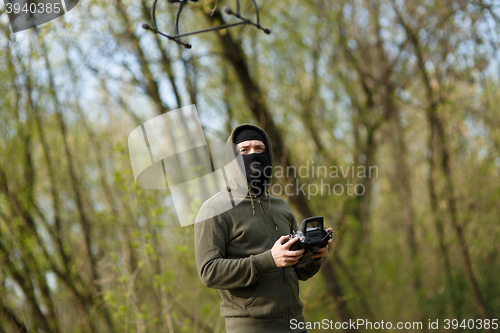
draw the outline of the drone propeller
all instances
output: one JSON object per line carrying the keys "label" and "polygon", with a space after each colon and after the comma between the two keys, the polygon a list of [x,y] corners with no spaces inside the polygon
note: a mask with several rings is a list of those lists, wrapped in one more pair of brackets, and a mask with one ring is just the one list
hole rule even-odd
{"label": "drone propeller", "polygon": [[[158,29],[156,22],[156,7],[158,0],[154,0],[151,14],[152,26],[145,23],[141,26],[143,28],[159,34],[189,49],[193,46],[192,45],[181,40],[181,37],[212,31],[219,30],[243,24],[250,24],[262,30],[268,35],[272,32],[267,28],[265,28],[260,25],[260,18],[258,8],[255,0],[252,0],[256,13],[256,23],[244,17],[240,13],[240,7],[239,0],[236,0],[236,13],[231,8],[227,7],[224,10],[226,14],[234,16],[240,20],[236,23],[222,25],[197,31],[180,34],[179,31],[179,19],[183,8],[189,2],[186,0],[167,0],[171,3],[180,3],[180,5],[176,15],[175,24],[175,35],[169,35],[162,32]],[[198,2],[198,0],[189,0],[192,2]]]}

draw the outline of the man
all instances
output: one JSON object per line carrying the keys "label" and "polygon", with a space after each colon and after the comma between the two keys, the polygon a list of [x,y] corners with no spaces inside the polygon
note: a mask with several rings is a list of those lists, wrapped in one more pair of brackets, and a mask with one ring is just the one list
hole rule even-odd
{"label": "man", "polygon": [[[292,230],[298,230],[294,214],[287,203],[282,199],[268,195],[267,191],[272,172],[273,156],[269,136],[256,125],[244,124],[235,128],[229,137],[226,151],[228,188],[206,201],[198,214],[197,220],[202,222],[195,223],[195,245],[196,263],[201,280],[206,287],[218,289],[222,300],[220,307],[221,313],[226,319],[226,328],[228,333],[290,333],[298,333],[303,331],[290,329],[290,321],[304,322],[303,305],[299,298],[299,280],[307,280],[317,273],[321,265],[321,257],[327,254],[328,247],[320,248],[311,263],[301,268],[293,268],[301,257],[304,250],[290,251],[290,247],[298,238],[286,242]],[[225,200],[229,195],[232,199],[234,206],[228,209],[222,209]]]}

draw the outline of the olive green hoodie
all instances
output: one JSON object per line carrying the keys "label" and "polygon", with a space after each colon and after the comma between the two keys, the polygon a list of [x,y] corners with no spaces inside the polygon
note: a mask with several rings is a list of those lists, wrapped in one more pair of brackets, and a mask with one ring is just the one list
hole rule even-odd
{"label": "olive green hoodie", "polygon": [[[296,269],[292,267],[277,268],[272,257],[271,248],[280,236],[290,234],[292,230],[298,230],[294,214],[287,203],[282,199],[265,194],[258,198],[249,194],[247,185],[242,182],[245,178],[243,172],[236,162],[225,168],[228,188],[206,201],[200,210],[195,225],[195,251],[197,268],[202,282],[206,287],[218,289],[222,300],[220,307],[221,314],[226,317],[226,328],[228,333],[276,333],[301,332],[289,329],[290,320],[305,321],[302,314],[303,304],[299,298],[299,280],[306,280],[316,274],[321,265],[321,260],[316,260],[308,266]],[[236,127],[229,137],[226,152],[227,162],[235,161],[237,154],[232,143],[234,133],[243,127],[251,127],[261,132],[265,139],[265,143],[272,165],[273,159],[271,143],[267,134],[256,125],[244,124]],[[228,195],[232,198],[233,204],[232,208],[222,208],[227,206],[226,199]]]}

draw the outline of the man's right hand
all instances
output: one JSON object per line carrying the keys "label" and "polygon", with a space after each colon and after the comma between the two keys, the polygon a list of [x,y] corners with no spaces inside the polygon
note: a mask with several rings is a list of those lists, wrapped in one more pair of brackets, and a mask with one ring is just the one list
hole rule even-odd
{"label": "man's right hand", "polygon": [[289,239],[290,235],[282,236],[276,241],[271,250],[272,256],[276,267],[286,267],[291,266],[297,263],[302,256],[304,251],[304,249],[299,250],[295,251],[290,251],[289,249],[293,243],[299,240],[298,237],[293,238],[292,240],[287,242],[284,244],[282,243]]}

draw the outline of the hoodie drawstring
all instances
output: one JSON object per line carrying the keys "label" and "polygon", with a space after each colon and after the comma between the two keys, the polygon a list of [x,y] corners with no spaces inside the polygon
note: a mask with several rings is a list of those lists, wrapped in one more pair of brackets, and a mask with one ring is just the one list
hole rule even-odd
{"label": "hoodie drawstring", "polygon": [[253,197],[250,191],[250,188],[248,188],[251,200],[252,209],[253,213],[254,216],[255,214],[255,210],[253,200],[252,196]]}
{"label": "hoodie drawstring", "polygon": [[272,211],[272,205],[270,200],[270,196],[268,192],[266,191],[267,196],[269,205],[270,207],[271,214],[271,218],[275,226],[276,231],[278,231],[278,227],[276,221],[275,223],[274,217]]}

